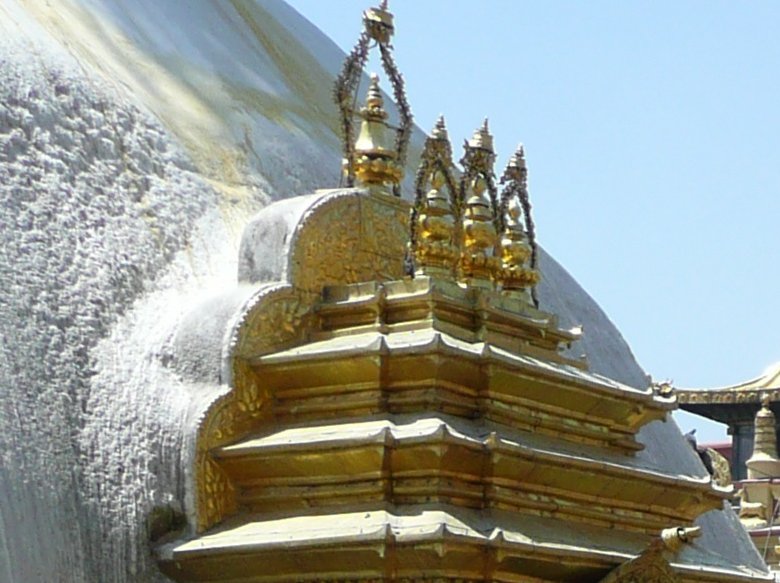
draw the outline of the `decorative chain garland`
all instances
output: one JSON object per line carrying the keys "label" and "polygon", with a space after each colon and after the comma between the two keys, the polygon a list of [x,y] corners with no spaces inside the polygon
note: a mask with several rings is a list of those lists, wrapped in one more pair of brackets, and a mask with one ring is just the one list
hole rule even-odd
{"label": "decorative chain garland", "polygon": [[[396,161],[400,167],[405,167],[408,146],[412,130],[413,118],[404,87],[404,80],[396,65],[392,53],[392,46],[389,42],[390,32],[366,19],[365,28],[353,49],[346,59],[336,80],[334,91],[334,98],[339,108],[346,167],[345,171],[347,187],[355,186],[355,170],[354,166],[355,150],[355,133],[354,129],[355,101],[361,78],[368,59],[370,41],[374,40],[379,47],[383,68],[391,84],[400,119],[400,127],[396,129]],[[400,183],[393,186],[395,196],[401,197]],[[385,9],[387,4],[383,3],[380,9]]]}
{"label": "decorative chain garland", "polygon": [[[400,167],[405,167],[407,151],[413,123],[413,116],[407,99],[403,77],[396,65],[391,52],[392,46],[384,43],[378,43],[384,69],[390,81],[401,122],[396,134],[396,160]],[[400,184],[395,184],[394,193],[397,197],[401,197]]]}
{"label": "decorative chain garland", "polygon": [[355,183],[354,156],[354,143],[355,139],[353,126],[354,102],[364,66],[367,61],[370,37],[367,31],[363,31],[350,54],[344,62],[343,66],[334,86],[334,97],[340,111],[343,145],[343,150],[345,155],[347,187],[353,187]]}

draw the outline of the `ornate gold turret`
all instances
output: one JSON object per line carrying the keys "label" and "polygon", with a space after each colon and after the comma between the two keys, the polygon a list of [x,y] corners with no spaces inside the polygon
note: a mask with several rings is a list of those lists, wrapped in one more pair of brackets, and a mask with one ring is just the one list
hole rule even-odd
{"label": "ornate gold turret", "polygon": [[501,202],[502,213],[501,222],[504,227],[501,244],[502,269],[500,276],[503,289],[507,294],[522,298],[530,303],[534,300],[530,291],[539,279],[538,272],[530,267],[533,249],[523,224],[523,210],[519,192],[526,188],[526,166],[523,147],[521,145],[510,159],[501,181],[507,184]]}
{"label": "ornate gold turret", "polygon": [[388,116],[384,108],[384,102],[379,86],[379,80],[377,74],[372,74],[367,94],[365,107],[360,110],[361,124],[360,132],[354,147],[354,170],[359,184],[371,187],[381,187],[387,184],[398,185],[403,175],[403,170],[396,162],[397,155],[393,145],[388,141],[386,120]]}
{"label": "ornate gold turret", "polygon": [[497,220],[495,187],[493,183],[493,164],[495,160],[495,154],[493,150],[493,138],[489,131],[487,118],[483,124],[466,144],[463,160],[464,174],[462,181],[462,200],[464,200],[464,212],[462,220],[463,238],[463,247],[461,257],[461,274],[466,283],[479,287],[491,287],[494,276],[500,268],[500,259],[493,254],[498,241],[496,226]]}
{"label": "ornate gold turret", "polygon": [[[443,117],[439,117],[431,134],[426,140],[415,185],[416,197],[414,209],[415,218],[413,222],[412,243],[417,275],[444,276],[453,277],[458,253],[455,243],[456,225],[453,203],[454,186],[451,171],[452,166],[450,142]],[[425,192],[426,185],[431,189]]]}
{"label": "ornate gold turret", "polygon": [[763,395],[761,408],[755,418],[755,431],[753,455],[746,463],[748,470],[748,479],[756,479],[780,477],[780,460],[778,460],[775,416],[769,407],[770,400],[768,395]]}
{"label": "ornate gold turret", "polygon": [[[390,40],[394,31],[393,16],[387,9],[387,2],[383,1],[379,7],[366,10],[363,15],[364,29],[352,51],[345,61],[334,88],[334,96],[340,111],[344,154],[343,167],[347,187],[356,186],[356,181],[380,191],[385,184],[391,184],[394,194],[400,198],[400,181],[406,159],[406,153],[412,129],[412,114],[406,97],[403,78],[397,68],[392,55]],[[384,109],[377,79],[372,77],[366,107],[358,113],[362,119],[360,137],[355,142],[353,103],[368,56],[368,51],[372,40],[379,49],[384,70],[392,87],[400,121],[392,148],[386,140],[385,135],[387,114]],[[374,147],[382,144],[381,153]]]}
{"label": "ornate gold turret", "polygon": [[478,287],[491,287],[493,276],[500,264],[499,258],[493,255],[497,235],[495,225],[495,216],[492,210],[490,200],[487,195],[487,180],[482,176],[475,176],[471,181],[466,193],[465,210],[463,220],[463,251],[461,257],[461,270],[463,278],[468,284]]}

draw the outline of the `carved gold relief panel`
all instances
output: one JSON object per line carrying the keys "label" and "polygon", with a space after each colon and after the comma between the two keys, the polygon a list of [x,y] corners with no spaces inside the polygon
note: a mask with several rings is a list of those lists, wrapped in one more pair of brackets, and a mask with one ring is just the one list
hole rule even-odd
{"label": "carved gold relief panel", "polygon": [[270,389],[260,381],[251,364],[251,359],[304,341],[312,318],[313,299],[310,295],[299,293],[290,286],[281,284],[275,287],[262,289],[246,306],[243,318],[237,325],[230,343],[230,376],[227,380],[231,390],[213,403],[204,416],[199,426],[195,470],[197,529],[202,531],[217,523],[235,510],[235,492],[223,470],[212,458],[210,452],[216,447],[232,442],[255,429],[270,417]]}
{"label": "carved gold relief panel", "polygon": [[408,240],[409,204],[398,199],[362,194],[356,191],[347,191],[321,200],[307,212],[295,232],[290,261],[291,282],[297,288],[312,293],[319,293],[325,285],[355,283],[366,281],[401,279],[404,274],[404,261]]}

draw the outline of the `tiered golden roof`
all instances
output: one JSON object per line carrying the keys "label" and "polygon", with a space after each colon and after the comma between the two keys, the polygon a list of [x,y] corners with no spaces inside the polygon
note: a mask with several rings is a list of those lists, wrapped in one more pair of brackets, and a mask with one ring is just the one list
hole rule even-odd
{"label": "tiered golden roof", "polygon": [[[675,554],[698,531],[685,529],[703,512],[720,508],[731,491],[715,487],[709,480],[663,473],[642,467],[633,456],[643,448],[636,435],[645,424],[664,419],[675,406],[675,397],[632,388],[589,371],[586,362],[567,353],[580,331],[562,329],[556,316],[538,309],[530,292],[537,279],[529,230],[524,151],[518,149],[502,178],[503,193],[495,186],[493,139],[485,122],[466,145],[459,172],[455,167],[443,118],[426,142],[416,179],[414,204],[393,196],[382,185],[398,185],[384,167],[365,171],[360,155],[372,153],[375,160],[403,162],[397,150],[391,157],[376,125],[385,120],[375,78],[370,88],[363,129],[354,147],[345,149],[346,167],[365,188],[319,192],[286,235],[284,281],[259,287],[238,318],[225,357],[225,395],[212,404],[200,422],[193,473],[196,531],[191,539],[168,546],[161,563],[168,576],[181,581],[355,581],[461,582],[631,581],[639,568],[664,574],[664,581],[757,581],[753,572],[673,564]],[[392,30],[386,5],[365,20],[382,31]],[[383,36],[369,27],[367,34],[382,44]],[[273,205],[263,212],[275,217]]]}
{"label": "tiered golden roof", "polygon": [[740,404],[760,404],[764,397],[768,396],[770,401],[780,401],[780,362],[770,367],[761,375],[749,381],[727,386],[711,388],[677,388],[676,393],[681,403],[695,405],[707,405],[712,404],[717,405]]}

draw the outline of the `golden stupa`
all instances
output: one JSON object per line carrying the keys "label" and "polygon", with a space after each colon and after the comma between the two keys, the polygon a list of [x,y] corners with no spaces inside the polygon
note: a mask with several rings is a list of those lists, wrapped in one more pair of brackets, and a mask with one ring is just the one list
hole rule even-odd
{"label": "golden stupa", "polygon": [[[645,424],[665,418],[676,405],[675,396],[633,388],[588,371],[587,362],[566,352],[581,331],[561,328],[555,315],[539,309],[533,289],[540,278],[528,199],[524,150],[519,148],[499,181],[495,180],[493,139],[486,121],[466,144],[460,168],[455,166],[444,120],[439,120],[424,146],[412,203],[398,197],[412,121],[389,46],[394,21],[385,4],[364,14],[366,28],[338,80],[336,95],[343,119],[346,187],[268,206],[249,226],[241,253],[242,281],[265,281],[240,308],[222,356],[224,396],[212,403],[199,423],[191,481],[192,533],[183,539],[164,542],[158,549],[162,570],[175,581],[248,582],[435,582],[728,582],[768,581],[766,574],[712,556],[695,543],[702,530],[693,522],[705,512],[721,509],[732,492],[700,478],[649,469],[631,461],[643,447],[636,435]],[[351,108],[370,43],[377,43],[398,103],[400,127],[389,127],[377,78],[372,78],[365,107],[354,113]],[[279,260],[260,278],[257,243]]]}

